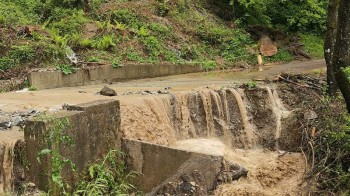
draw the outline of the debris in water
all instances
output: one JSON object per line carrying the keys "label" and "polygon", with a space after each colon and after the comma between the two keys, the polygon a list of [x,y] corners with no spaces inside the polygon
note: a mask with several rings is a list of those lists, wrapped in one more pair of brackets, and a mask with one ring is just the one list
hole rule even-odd
{"label": "debris in water", "polygon": [[222,171],[218,174],[217,179],[217,185],[223,184],[226,183],[231,183],[231,182],[239,179],[242,177],[247,177],[248,171],[246,168],[237,164],[228,162],[229,161],[224,161],[222,164]]}
{"label": "debris in water", "polygon": [[164,90],[152,91],[147,90],[143,91],[137,91],[139,92],[127,91],[128,92],[121,94],[124,95],[132,95],[136,94],[143,95],[152,95],[165,94],[169,94],[169,92]]}

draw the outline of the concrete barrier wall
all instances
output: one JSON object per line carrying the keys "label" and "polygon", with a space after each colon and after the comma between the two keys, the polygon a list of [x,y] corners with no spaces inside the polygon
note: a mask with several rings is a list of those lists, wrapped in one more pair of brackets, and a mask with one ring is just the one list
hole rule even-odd
{"label": "concrete barrier wall", "polygon": [[79,69],[74,73],[69,75],[65,75],[60,71],[52,71],[36,72],[32,72],[28,74],[28,80],[30,85],[38,89],[45,89],[54,88],[75,86],[111,82],[115,82],[128,80],[133,79],[147,78],[183,74],[188,73],[199,72],[203,71],[202,66],[197,64],[186,64],[182,65],[172,64],[143,64],[139,65],[128,65],[118,68],[113,68],[112,66],[108,65],[96,67],[92,67],[84,69]]}
{"label": "concrete barrier wall", "polygon": [[[176,195],[182,195],[186,192],[186,184],[190,183],[189,187],[193,186],[192,195],[207,195],[209,190],[211,190],[215,188],[217,176],[221,169],[223,158],[222,156],[215,156],[204,154],[180,150],[131,139],[122,139],[122,146],[123,150],[127,155],[127,164],[130,170],[135,171],[141,174],[135,183],[140,189],[149,195],[163,195],[165,190],[166,193],[171,192]],[[174,190],[170,190],[169,184],[174,184],[170,186],[175,186]],[[185,190],[181,190],[183,187]]]}
{"label": "concrete barrier wall", "polygon": [[[118,100],[102,100],[79,105],[65,107],[68,109],[48,115],[51,117],[59,119],[66,118],[69,120],[70,125],[66,133],[73,139],[74,145],[70,147],[68,146],[60,146],[61,155],[73,161],[73,162],[77,167],[77,172],[73,173],[69,168],[65,168],[63,172],[63,176],[67,181],[72,182],[77,181],[77,173],[83,171],[86,166],[102,158],[108,153],[110,149],[115,149],[120,147],[120,137],[119,133],[120,125],[120,105]],[[49,176],[47,176],[47,172],[50,167],[47,160],[43,160],[41,165],[37,160],[38,151],[47,148],[46,136],[49,131],[49,127],[50,123],[46,120],[32,120],[27,122],[24,132],[26,145],[26,151],[28,163],[27,177],[28,181],[35,183],[41,190],[49,190]]]}

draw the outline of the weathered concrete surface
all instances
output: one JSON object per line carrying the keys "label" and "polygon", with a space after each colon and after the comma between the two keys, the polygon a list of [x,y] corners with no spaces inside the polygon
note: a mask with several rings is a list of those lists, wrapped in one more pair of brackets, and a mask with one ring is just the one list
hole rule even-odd
{"label": "weathered concrete surface", "polygon": [[148,78],[172,75],[176,75],[181,74],[197,72],[203,71],[201,65],[197,64],[186,64],[182,65],[172,64],[144,64],[140,65],[129,65],[118,68],[114,68],[111,66],[107,66],[94,67],[83,69],[79,69],[74,73],[69,75],[65,75],[60,71],[32,72],[28,74],[28,80],[30,85],[35,87],[38,89],[45,89],[63,87],[76,86],[100,83],[123,81],[131,79]]}
{"label": "weathered concrete surface", "polygon": [[[149,195],[153,195],[160,194],[167,191],[171,183],[180,181],[183,185],[180,184],[180,189],[184,188],[186,191],[186,183],[192,182],[192,184],[197,184],[198,188],[192,190],[195,195],[205,195],[215,187],[217,174],[221,171],[221,167],[223,162],[223,156],[217,156],[198,153],[175,149],[169,147],[157,145],[136,140],[127,139],[123,139],[122,144],[123,149],[127,156],[127,164],[131,170],[141,173],[141,175],[137,180],[136,184],[140,189]],[[184,190],[178,190],[183,193]]]}
{"label": "weathered concrete surface", "polygon": [[[61,154],[65,157],[73,161],[77,168],[78,173],[84,169],[87,165],[96,161],[104,157],[110,149],[114,149],[120,147],[120,137],[119,133],[120,121],[120,108],[119,101],[115,100],[102,100],[73,106],[66,106],[67,110],[54,113],[48,115],[53,118],[60,119],[67,118],[70,124],[66,131],[68,136],[72,138],[74,142],[74,145],[70,147],[62,145],[60,147]],[[48,190],[49,186],[49,177],[47,176],[47,172],[50,167],[48,164],[47,160],[43,160],[41,165],[37,160],[37,155],[40,150],[47,148],[48,143],[45,139],[46,134],[50,131],[50,123],[46,120],[33,120],[28,121],[24,131],[25,137],[27,157],[29,170],[27,172],[28,180],[35,183],[41,190]],[[63,172],[63,177],[67,180],[71,182],[75,181],[77,177],[73,174],[69,168],[65,168]]]}

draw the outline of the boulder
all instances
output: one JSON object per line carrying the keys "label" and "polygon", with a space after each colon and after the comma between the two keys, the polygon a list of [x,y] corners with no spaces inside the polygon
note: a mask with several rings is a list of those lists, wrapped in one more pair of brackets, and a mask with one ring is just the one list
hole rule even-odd
{"label": "boulder", "polygon": [[106,86],[100,91],[101,96],[102,95],[107,96],[116,96],[117,95],[116,91]]}
{"label": "boulder", "polygon": [[278,51],[277,47],[276,46],[273,42],[269,36],[263,35],[265,36],[262,36],[259,42],[259,47],[260,53],[264,56],[271,56],[275,55]]}

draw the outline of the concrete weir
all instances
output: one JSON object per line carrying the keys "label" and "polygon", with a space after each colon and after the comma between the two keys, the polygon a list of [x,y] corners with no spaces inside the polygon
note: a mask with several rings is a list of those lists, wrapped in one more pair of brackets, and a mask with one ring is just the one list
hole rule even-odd
{"label": "concrete weir", "polygon": [[[150,195],[182,194],[207,195],[221,184],[228,183],[247,175],[248,171],[233,159],[227,160],[226,155],[229,150],[240,149],[235,153],[242,153],[242,150],[261,149],[294,151],[295,147],[285,135],[293,135],[295,141],[301,137],[300,133],[283,123],[293,122],[293,116],[284,108],[276,90],[270,87],[264,87],[253,89],[239,89],[235,88],[181,92],[164,95],[152,95],[119,101],[114,99],[101,100],[77,105],[66,106],[60,111],[47,114],[57,119],[66,118],[71,122],[67,133],[76,142],[73,147],[61,146],[61,154],[73,161],[77,167],[77,173],[73,173],[66,169],[62,172],[65,180],[72,183],[77,181],[79,172],[83,171],[90,163],[95,163],[106,155],[110,149],[119,149],[126,153],[126,161],[128,169],[142,173],[134,182],[140,190]],[[37,153],[46,146],[45,134],[50,128],[50,122],[44,119],[29,120],[24,131],[24,136],[28,166],[26,173],[26,180],[34,183],[42,190],[50,190],[49,178],[45,173],[50,166],[45,159],[40,165],[37,160]]]}
{"label": "concrete weir", "polygon": [[[120,118],[119,101],[115,100],[102,100],[88,103],[65,107],[66,110],[61,111],[51,114],[49,118],[61,119],[65,118],[69,120],[69,125],[67,133],[74,141],[74,145],[70,147],[65,146],[61,146],[61,152],[63,156],[73,161],[77,168],[78,173],[84,170],[88,164],[94,163],[108,153],[110,149],[117,149],[120,145]],[[26,144],[26,151],[28,163],[27,179],[31,182],[35,183],[41,190],[49,190],[50,187],[48,177],[46,174],[50,166],[48,162],[38,163],[37,158],[37,154],[43,149],[47,148],[46,134],[51,128],[50,122],[46,118],[40,119],[28,121],[24,131],[24,136]],[[66,170],[63,175],[66,180],[73,182],[77,180],[78,176],[73,173],[69,170]]]}

